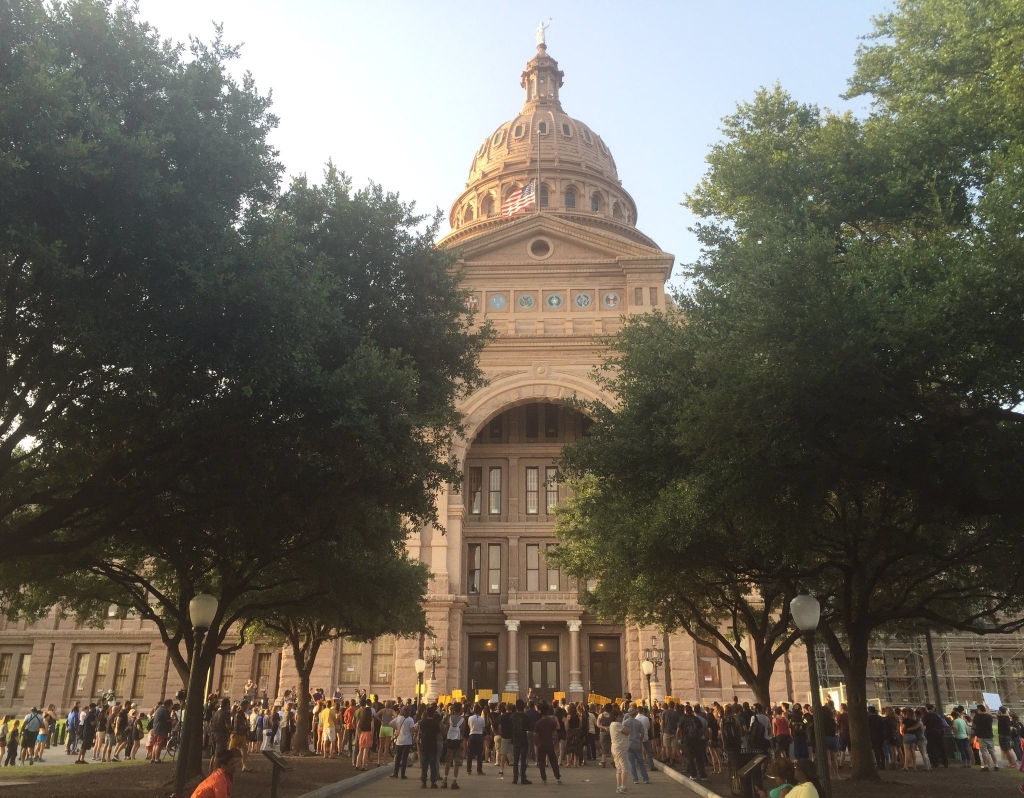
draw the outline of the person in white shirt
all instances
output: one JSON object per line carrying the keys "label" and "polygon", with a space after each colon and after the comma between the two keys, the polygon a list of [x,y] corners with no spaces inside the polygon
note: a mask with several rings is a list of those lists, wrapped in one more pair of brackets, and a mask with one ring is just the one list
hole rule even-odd
{"label": "person in white shirt", "polygon": [[477,775],[483,775],[482,766],[484,758],[484,735],[486,727],[486,721],[483,715],[481,706],[479,703],[474,706],[473,713],[468,719],[468,751],[466,769],[467,776],[472,773],[474,760],[477,760]]}
{"label": "person in white shirt", "polygon": [[629,730],[623,727],[622,716],[617,707],[613,707],[610,712],[612,719],[609,729],[612,756],[616,771],[616,793],[626,793],[626,769],[629,745]]}
{"label": "person in white shirt", "polygon": [[395,729],[395,739],[396,751],[394,773],[389,777],[406,779],[406,769],[409,754],[413,745],[412,730],[415,722],[412,716],[412,706],[407,705],[402,708],[402,713],[389,724]]}

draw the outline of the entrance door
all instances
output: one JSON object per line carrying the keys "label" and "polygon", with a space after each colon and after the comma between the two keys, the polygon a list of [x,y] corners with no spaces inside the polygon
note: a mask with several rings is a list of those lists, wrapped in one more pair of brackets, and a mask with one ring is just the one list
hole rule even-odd
{"label": "entrance door", "polygon": [[604,696],[613,700],[622,696],[622,681],[621,670],[620,641],[619,637],[590,637],[590,676],[591,692]]}
{"label": "entrance door", "polygon": [[494,694],[500,695],[500,687],[498,681],[498,638],[493,636],[474,636],[469,638],[469,685],[465,695],[475,702],[478,691],[488,689]]}
{"label": "entrance door", "polygon": [[549,702],[553,699],[553,693],[559,689],[559,660],[558,645],[559,641],[557,637],[538,637],[530,636],[529,641],[529,687],[534,698],[545,700]]}

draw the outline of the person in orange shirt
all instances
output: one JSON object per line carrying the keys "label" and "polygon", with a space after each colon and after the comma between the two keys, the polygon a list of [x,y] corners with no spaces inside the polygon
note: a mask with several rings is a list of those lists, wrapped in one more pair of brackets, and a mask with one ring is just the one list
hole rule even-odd
{"label": "person in orange shirt", "polygon": [[350,700],[344,712],[343,717],[345,728],[345,741],[349,748],[354,763],[356,755],[355,744],[355,730],[354,717],[356,709],[356,701]]}
{"label": "person in orange shirt", "polygon": [[234,774],[241,757],[241,753],[236,747],[222,751],[214,757],[214,768],[210,775],[198,785],[190,798],[229,798],[232,788]]}

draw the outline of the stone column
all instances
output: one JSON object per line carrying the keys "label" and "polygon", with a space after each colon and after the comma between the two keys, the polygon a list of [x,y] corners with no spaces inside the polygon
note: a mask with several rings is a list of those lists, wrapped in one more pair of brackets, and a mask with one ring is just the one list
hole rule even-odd
{"label": "stone column", "polygon": [[568,696],[571,701],[578,701],[583,699],[584,689],[581,682],[580,647],[579,633],[581,626],[581,620],[567,620],[570,637],[570,664]]}
{"label": "stone column", "polygon": [[518,657],[517,634],[520,624],[520,620],[505,620],[505,624],[508,634],[508,658],[507,681],[503,691],[518,694],[520,691],[518,680]]}

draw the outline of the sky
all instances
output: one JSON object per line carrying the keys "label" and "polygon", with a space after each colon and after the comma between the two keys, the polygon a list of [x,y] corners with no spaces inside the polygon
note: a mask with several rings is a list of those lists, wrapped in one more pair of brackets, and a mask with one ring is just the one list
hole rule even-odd
{"label": "sky", "polygon": [[696,220],[680,204],[704,174],[709,147],[721,140],[720,121],[760,88],[778,82],[799,101],[864,114],[866,100],[841,100],[863,36],[872,31],[871,17],[892,9],[891,0],[753,0],[609,2],[602,0],[520,0],[514,3],[425,0],[139,0],[141,15],[165,37],[185,42],[190,35],[210,40],[214,22],[223,24],[226,41],[243,45],[234,72],[251,71],[261,92],[271,91],[280,125],[271,138],[288,173],[318,181],[329,158],[361,187],[371,180],[417,204],[419,212],[445,211],[444,234],[451,204],[463,189],[474,152],[499,125],[517,115],[524,101],[519,75],[535,51],[534,32],[541,21],[553,18],[547,33],[548,50],[565,74],[561,97],[564,110],[599,133],[614,154],[623,186],[638,203],[637,227],[676,257],[677,266],[695,261],[701,249],[689,229]]}

